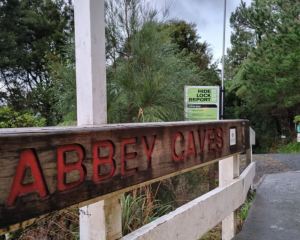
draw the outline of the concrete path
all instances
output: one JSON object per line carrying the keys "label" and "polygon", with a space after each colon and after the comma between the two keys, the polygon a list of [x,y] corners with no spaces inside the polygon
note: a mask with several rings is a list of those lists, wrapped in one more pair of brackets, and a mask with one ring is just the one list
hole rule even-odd
{"label": "concrete path", "polygon": [[289,240],[300,239],[300,172],[284,172],[286,173],[271,174],[267,176],[257,190],[254,200],[242,229],[233,239],[236,240]]}

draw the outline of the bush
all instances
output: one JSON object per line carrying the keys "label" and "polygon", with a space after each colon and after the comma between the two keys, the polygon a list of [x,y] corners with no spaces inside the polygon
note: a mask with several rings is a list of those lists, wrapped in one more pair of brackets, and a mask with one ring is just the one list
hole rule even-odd
{"label": "bush", "polygon": [[173,209],[171,205],[164,204],[160,201],[155,199],[157,191],[153,194],[153,192],[150,185],[139,189],[139,195],[136,189],[128,194],[121,194],[122,216],[122,234],[123,236],[147,224],[164,215]]}
{"label": "bush", "polygon": [[0,109],[0,128],[6,128],[27,127],[41,127],[46,125],[46,119],[44,118],[39,118],[38,116],[34,116],[28,112],[17,112],[12,109],[13,108],[7,107],[3,107],[1,108]]}
{"label": "bush", "polygon": [[300,143],[296,142],[292,142],[282,147],[277,150],[277,153],[300,153]]}

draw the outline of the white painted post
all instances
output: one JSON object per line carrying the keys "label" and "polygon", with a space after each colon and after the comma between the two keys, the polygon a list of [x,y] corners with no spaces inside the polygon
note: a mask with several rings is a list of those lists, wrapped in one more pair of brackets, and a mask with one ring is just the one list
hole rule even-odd
{"label": "white painted post", "polygon": [[[223,160],[219,161],[219,186],[223,186],[229,183],[235,178],[239,177],[239,155],[235,155],[235,156],[227,158]],[[235,211],[232,213],[222,221],[222,240],[229,240],[233,238],[235,236],[237,224],[237,212]]]}
{"label": "white painted post", "polygon": [[75,0],[74,4],[75,18],[75,33],[76,55],[77,103],[77,125],[107,124],[107,111],[106,88],[106,68],[105,45],[105,27],[104,4],[104,0]]}
{"label": "white painted post", "polygon": [[[75,16],[75,33],[76,55],[76,73],[77,95],[77,126],[86,125],[107,124],[106,78],[105,36],[105,23],[104,0],[75,0],[74,4]],[[80,208],[80,240],[112,240],[122,237],[121,214],[120,197],[114,197],[114,198],[102,201]]]}
{"label": "white painted post", "polygon": [[255,131],[250,127],[250,147],[247,151],[246,149],[246,164],[249,165],[252,161],[252,145],[255,145]]}
{"label": "white painted post", "polygon": [[112,240],[119,239],[122,235],[121,210],[120,197],[116,195],[116,197],[98,202],[93,204],[91,204],[85,207],[80,208],[80,240]]}
{"label": "white painted post", "polygon": [[[255,145],[255,132],[251,127],[249,128],[250,134],[250,146],[248,150],[246,150],[246,162],[247,166],[253,162],[252,151],[252,145]],[[251,189],[253,190],[254,189],[253,182],[251,185]]]}

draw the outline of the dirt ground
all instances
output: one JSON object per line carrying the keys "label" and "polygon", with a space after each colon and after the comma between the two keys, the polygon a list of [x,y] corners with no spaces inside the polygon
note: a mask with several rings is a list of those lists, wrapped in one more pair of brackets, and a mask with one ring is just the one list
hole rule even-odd
{"label": "dirt ground", "polygon": [[[253,155],[253,160],[256,164],[256,175],[255,175],[253,183],[255,187],[257,187],[263,179],[266,174],[270,174],[284,172],[291,171],[291,169],[284,163],[280,160],[276,159],[272,156],[262,155]],[[241,172],[245,169],[246,159],[245,161],[245,156],[241,156],[240,161],[240,172]]]}

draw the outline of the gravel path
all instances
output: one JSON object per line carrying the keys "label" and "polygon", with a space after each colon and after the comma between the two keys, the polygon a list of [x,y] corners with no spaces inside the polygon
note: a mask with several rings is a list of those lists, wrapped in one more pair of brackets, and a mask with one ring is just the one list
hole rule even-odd
{"label": "gravel path", "polygon": [[[254,185],[258,183],[260,179],[266,175],[267,174],[277,173],[291,171],[300,171],[300,153],[296,153],[298,154],[261,154],[253,155],[253,161],[256,162],[256,175],[254,179]],[[240,168],[242,172],[245,167],[245,156],[241,154],[240,161]]]}

